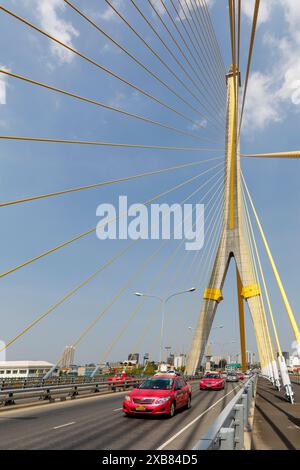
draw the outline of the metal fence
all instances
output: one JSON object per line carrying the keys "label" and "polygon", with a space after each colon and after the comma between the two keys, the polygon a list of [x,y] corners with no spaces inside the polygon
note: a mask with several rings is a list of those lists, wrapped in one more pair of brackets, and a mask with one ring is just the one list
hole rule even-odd
{"label": "metal fence", "polygon": [[141,384],[141,379],[135,379],[119,382],[121,383],[100,381],[91,383],[42,386],[27,388],[13,388],[0,390],[0,405],[5,406],[38,401],[45,401],[52,402],[57,399],[64,400],[69,398],[73,399],[80,396],[101,393],[101,392],[106,393],[126,390]]}
{"label": "metal fence", "polygon": [[[25,387],[19,386],[8,386],[0,389],[0,406],[5,406],[26,403],[34,403],[37,401],[44,401],[53,402],[56,400],[65,400],[69,398],[73,399],[82,396],[100,393],[107,393],[119,391],[124,391],[128,389],[133,388],[141,384],[147,377],[143,376],[139,376],[129,380],[123,380],[119,382],[115,381],[108,381],[104,378],[99,380],[92,379],[87,382],[81,383],[76,382],[64,383],[58,383],[44,384],[40,382],[34,383],[27,382]],[[197,377],[185,377],[185,379],[191,382],[199,379],[198,375]]]}
{"label": "metal fence", "polygon": [[255,375],[247,381],[243,387],[224,409],[208,431],[196,445],[192,450],[242,450],[245,446],[245,432],[251,432],[250,417],[253,413],[254,402],[256,390],[257,376]]}
{"label": "metal fence", "polygon": [[109,375],[104,376],[90,377],[81,376],[83,377],[76,377],[72,376],[68,377],[64,376],[57,377],[53,377],[45,380],[41,377],[31,377],[15,379],[9,378],[0,379],[0,390],[20,388],[27,388],[57,385],[82,384],[95,383],[105,381]]}
{"label": "metal fence", "polygon": [[300,385],[300,374],[290,374],[290,378],[291,382],[296,384]]}

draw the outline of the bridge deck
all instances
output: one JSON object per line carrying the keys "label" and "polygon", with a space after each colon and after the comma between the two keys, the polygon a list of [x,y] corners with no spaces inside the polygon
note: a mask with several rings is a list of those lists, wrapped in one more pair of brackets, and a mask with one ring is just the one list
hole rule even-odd
{"label": "bridge deck", "polygon": [[294,384],[295,400],[294,406],[284,400],[284,391],[277,392],[268,381],[260,378],[258,383],[255,413],[254,418],[252,442],[252,449],[259,450],[291,450],[300,449],[300,386]]}

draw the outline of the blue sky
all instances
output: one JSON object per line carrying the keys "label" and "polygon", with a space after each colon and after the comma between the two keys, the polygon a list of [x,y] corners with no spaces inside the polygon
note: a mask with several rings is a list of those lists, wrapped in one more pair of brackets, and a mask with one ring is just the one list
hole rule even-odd
{"label": "blue sky", "polygon": [[[11,71],[153,119],[209,139],[210,143],[174,133],[19,81],[0,77],[0,134],[19,135],[185,147],[204,147],[218,150],[195,153],[103,148],[88,146],[1,141],[1,201],[39,194],[223,155],[224,135],[221,129],[216,133],[209,122],[204,129],[197,129],[190,123],[72,54],[2,12],[0,18],[2,40],[0,46],[1,66]],[[299,110],[300,36],[295,27],[300,15],[298,1],[269,0],[263,3],[259,21],[241,143],[242,153],[254,153],[299,149]],[[119,195],[127,194],[130,202],[142,202],[219,163],[214,162],[134,181],[31,203],[2,208],[1,239],[1,273],[6,270],[96,225],[96,206],[102,202],[116,203]],[[2,279],[2,338],[5,342],[127,244],[121,241],[101,242],[91,235]],[[298,268],[300,257],[296,245],[300,235],[298,161],[256,160],[242,161],[243,169],[298,321]],[[103,310],[144,260],[159,247],[159,241],[145,241],[135,247],[9,349],[7,359],[40,359],[55,361],[66,344],[72,343],[83,329]],[[42,1],[16,0],[3,1],[3,5],[36,24],[100,63],[199,122],[201,118],[143,71],[60,0]],[[76,351],[77,362],[98,361],[139,302],[133,291],[148,291],[176,245],[172,240],[96,325]],[[102,0],[73,0],[75,4],[158,75],[194,105],[199,105],[143,46]],[[111,353],[109,359],[120,359],[136,348],[157,355],[159,328],[158,305],[148,298],[136,319]],[[188,326],[195,324],[207,275],[206,270],[198,294],[179,297],[168,308],[165,345],[187,349],[189,342]],[[186,254],[183,246],[153,291],[158,296],[193,286],[200,278],[202,263],[210,248],[208,236],[204,249],[189,271],[195,253]],[[233,353],[238,349],[238,328],[234,272],[232,264],[224,290],[224,300],[217,313],[215,324],[225,324],[224,329],[212,331],[213,352],[219,355],[221,342],[237,341],[224,349]],[[118,0],[113,3],[188,85],[193,86],[129,2]],[[283,348],[290,350],[293,336],[269,266],[259,243]],[[230,63],[227,0],[208,2],[226,68]],[[241,70],[244,77],[248,49],[253,1],[243,1]],[[221,192],[210,202],[213,192],[205,196],[208,186],[190,201],[208,203],[206,227],[216,214]],[[180,202],[204,182],[209,173],[164,198],[164,202]],[[183,60],[145,0],[138,3],[179,58]],[[250,319],[247,313],[248,350],[256,350]],[[151,323],[139,348],[138,338],[143,336],[147,319]]]}

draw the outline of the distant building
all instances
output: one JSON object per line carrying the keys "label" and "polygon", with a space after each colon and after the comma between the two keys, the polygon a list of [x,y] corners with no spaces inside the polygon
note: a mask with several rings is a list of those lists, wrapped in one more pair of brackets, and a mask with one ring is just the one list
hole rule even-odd
{"label": "distant building", "polygon": [[131,362],[137,364],[139,363],[139,353],[130,353],[128,356],[128,362]]}
{"label": "distant building", "polygon": [[290,364],[289,364],[291,368],[293,368],[295,370],[300,370],[300,358],[297,356],[290,356],[289,360]]}
{"label": "distant building", "polygon": [[94,371],[96,366],[94,365],[88,365],[84,366],[79,366],[77,370],[78,376],[79,377],[90,377],[93,372]]}
{"label": "distant building", "polygon": [[143,366],[145,366],[149,361],[149,357],[150,357],[149,353],[145,353],[143,359]]}
{"label": "distant building", "polygon": [[180,354],[179,356],[175,356],[174,359],[174,367],[175,369],[179,369],[185,367],[186,365],[186,354]]}
{"label": "distant building", "polygon": [[167,359],[167,364],[174,366],[174,354],[170,354]]}
{"label": "distant building", "polygon": [[285,351],[283,351],[282,354],[285,359],[287,365],[289,366],[290,364],[290,356],[289,352]]}
{"label": "distant building", "polygon": [[74,364],[75,348],[72,346],[66,346],[63,353],[61,361],[61,367],[63,368],[67,368]]}
{"label": "distant building", "polygon": [[210,343],[208,343],[206,350],[204,361],[205,363],[205,370],[209,371],[210,369],[211,371],[211,367],[212,349],[212,344]]}
{"label": "distant building", "polygon": [[211,361],[212,362],[216,365],[218,366],[220,362],[222,359],[222,357],[220,356],[212,356]]}
{"label": "distant building", "polygon": [[246,362],[247,366],[251,366],[251,365],[255,364],[255,353],[254,353],[250,351],[246,351]]}
{"label": "distant building", "polygon": [[[45,361],[0,361],[0,378],[9,378],[13,379],[24,378],[30,378],[43,377],[54,365],[50,363]],[[54,373],[55,376],[55,370]]]}

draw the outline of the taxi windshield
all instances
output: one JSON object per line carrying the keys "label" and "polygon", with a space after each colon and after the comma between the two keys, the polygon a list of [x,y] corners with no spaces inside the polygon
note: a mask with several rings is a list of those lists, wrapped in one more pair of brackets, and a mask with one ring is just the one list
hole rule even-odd
{"label": "taxi windshield", "polygon": [[164,390],[171,390],[172,388],[173,381],[172,379],[164,378],[150,378],[146,380],[141,384],[140,389],[145,389]]}

